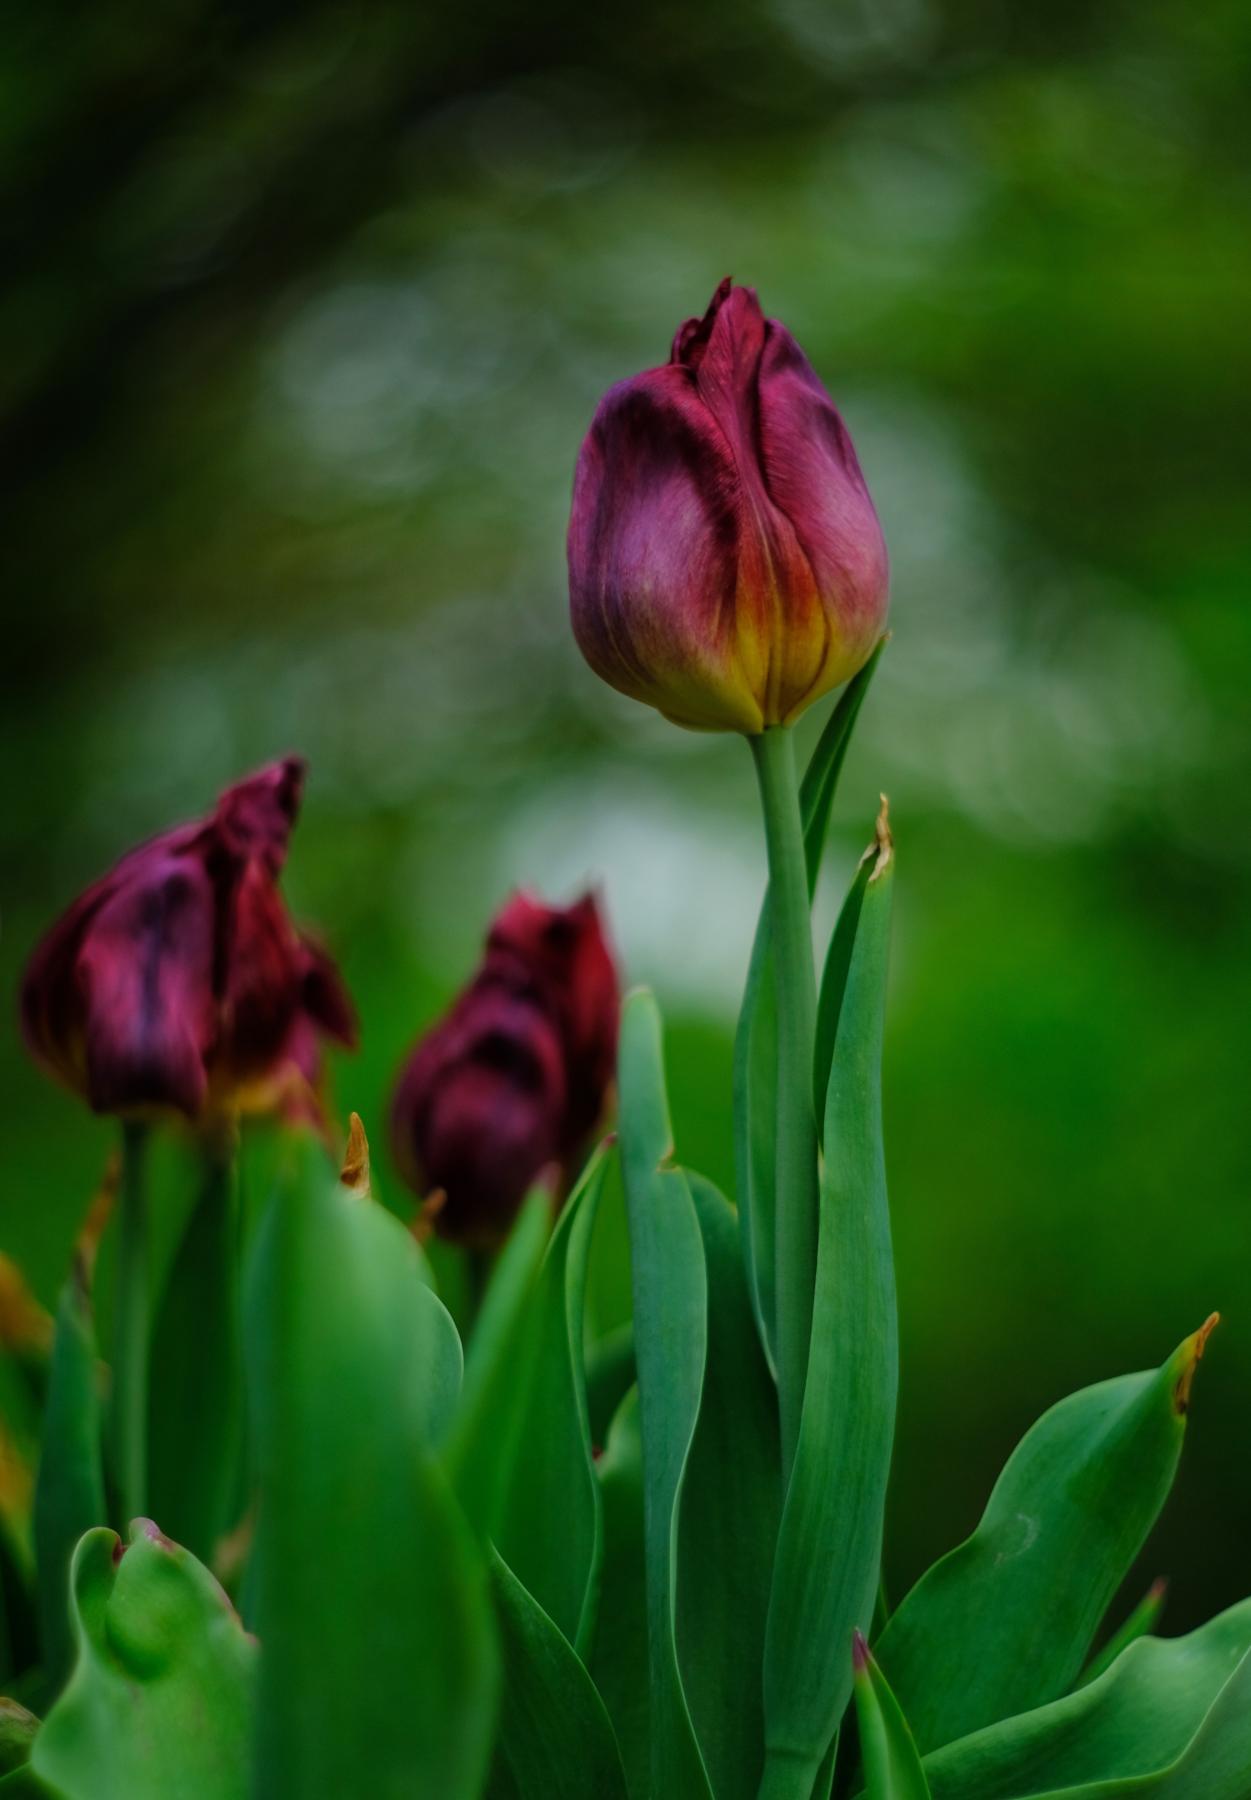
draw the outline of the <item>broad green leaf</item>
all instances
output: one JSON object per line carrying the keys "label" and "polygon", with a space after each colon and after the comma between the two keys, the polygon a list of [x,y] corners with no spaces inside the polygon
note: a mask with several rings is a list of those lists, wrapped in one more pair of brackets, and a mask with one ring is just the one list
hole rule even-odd
{"label": "broad green leaf", "polygon": [[233,1521],[230,1516],[238,1491],[243,1432],[238,1284],[238,1226],[233,1153],[217,1146],[203,1152],[199,1192],[169,1273],[157,1315],[150,1357],[148,1487],[150,1507],[173,1537],[205,1560],[211,1559],[219,1539]]}
{"label": "broad green leaf", "polygon": [[[735,1040],[733,1079],[736,1183],[748,1287],[761,1338],[771,1369],[775,1367],[776,1325],[774,1303],[777,1020],[771,946],[769,893],[765,894],[755,936]],[[801,783],[800,803],[810,895],[815,889],[835,791],[857,717],[887,639],[883,638],[862,670],[849,682],[822,733]],[[818,1102],[818,1118],[823,1106],[823,1093]]]}
{"label": "broad green leaf", "polygon": [[699,1223],[685,1176],[672,1165],[673,1145],[663,1073],[660,1015],[651,994],[636,990],[624,1007],[619,1061],[621,1149],[630,1236],[635,1339],[643,1450],[646,1577],[651,1695],[652,1792],[657,1796],[680,1795],[686,1800],[710,1795],[708,1779],[694,1734],[678,1662],[676,1628],[679,1507],[700,1405],[707,1341],[707,1285]]}
{"label": "broad green leaf", "polygon": [[585,1656],[593,1625],[602,1545],[601,1503],[593,1465],[583,1355],[584,1304],[590,1244],[607,1166],[606,1150],[600,1149],[589,1162],[551,1236],[539,1275],[532,1311],[533,1349],[526,1407],[496,1538],[496,1546],[514,1573],[567,1639]]}
{"label": "broad green leaf", "polygon": [[1107,1800],[1138,1794],[1158,1800],[1243,1800],[1251,1790],[1251,1601],[1244,1601],[1184,1638],[1140,1638],[1099,1678],[1072,1694],[1030,1712],[1004,1720],[933,1753],[925,1762],[935,1800],[1017,1800],[1017,1796],[1107,1796]]}
{"label": "broad green leaf", "polygon": [[904,1715],[862,1637],[857,1632],[853,1649],[854,1689],[864,1781],[865,1800],[930,1800],[930,1791],[916,1746]]}
{"label": "broad green leaf", "polygon": [[469,1343],[460,1404],[449,1432],[444,1459],[449,1478],[468,1520],[485,1540],[496,1532],[526,1412],[534,1348],[532,1306],[536,1277],[550,1229],[551,1199],[538,1189],[529,1196],[494,1267]]}
{"label": "broad green leaf", "polygon": [[1171,1487],[1182,1444],[1192,1376],[1214,1319],[1182,1344],[1160,1370],[1109,1380],[1068,1397],[1049,1410],[1027,1434],[1008,1461],[973,1536],[934,1565],[900,1603],[875,1650],[924,1752],[1057,1698],[1075,1683],[1102,1617],[1140,1549]]}
{"label": "broad green leaf", "polygon": [[603,1702],[573,1647],[498,1556],[492,1559],[491,1572],[504,1671],[498,1756],[506,1766],[508,1780],[503,1790],[524,1800],[626,1800],[625,1779],[613,1730]]}
{"label": "broad green leaf", "polygon": [[605,1447],[596,1468],[603,1506],[603,1553],[599,1614],[590,1663],[591,1672],[615,1727],[632,1800],[650,1800],[651,1745],[642,1446],[637,1386],[626,1395],[607,1433]]}
{"label": "broad green leaf", "polygon": [[851,1694],[852,1630],[868,1631],[879,1583],[883,1508],[892,1446],[897,1383],[897,1321],[881,1122],[881,1055],[893,879],[893,847],[882,816],[848,963],[825,1111],[825,1144],[812,1342],[796,1457],[779,1532],[766,1637],[764,1691],[770,1791],[782,1796],[803,1775],[810,1790]]}
{"label": "broad green leaf", "polygon": [[1161,1577],[1155,1581],[1130,1614],[1083,1670],[1076,1686],[1085,1686],[1102,1675],[1129,1645],[1154,1631],[1162,1612],[1167,1591],[1167,1582]]}
{"label": "broad green leaf", "polygon": [[42,1659],[42,1691],[50,1698],[60,1691],[73,1662],[74,1638],[70,1615],[70,1569],[75,1547],[85,1532],[108,1522],[103,1470],[103,1415],[92,1294],[94,1268],[100,1237],[113,1203],[115,1183],[108,1178],[89,1211],[74,1248],[71,1269],[59,1299],[34,1508],[34,1536],[38,1577],[37,1591]]}
{"label": "broad green leaf", "polygon": [[71,1592],[78,1659],[69,1683],[43,1723],[32,1751],[33,1770],[70,1800],[242,1800],[248,1792],[257,1650],[215,1579],[189,1552],[169,1542],[148,1519],[132,1523],[127,1547],[107,1527],[89,1530],[76,1549],[71,1572]]}
{"label": "broad green leaf", "polygon": [[301,1183],[276,1195],[258,1236],[246,1297],[245,1348],[260,1487],[257,1610],[263,1653],[254,1792],[268,1800],[337,1800],[358,1792],[376,1800],[410,1800],[414,1794],[473,1800],[482,1790],[494,1727],[497,1667],[484,1561],[452,1497],[431,1445],[445,1427],[453,1393],[445,1312],[422,1280],[411,1235],[378,1205],[348,1193],[324,1164],[305,1167]]}
{"label": "broad green leaf", "polygon": [[701,1175],[687,1174],[704,1245],[708,1284],[708,1354],[699,1417],[683,1488],[679,1542],[677,1632],[680,1666],[691,1717],[716,1800],[754,1800],[762,1771],[764,1737],[761,1680],[765,1626],[781,1497],[780,1449],[776,1393],[761,1349],[746,1288],[736,1213],[724,1196]]}

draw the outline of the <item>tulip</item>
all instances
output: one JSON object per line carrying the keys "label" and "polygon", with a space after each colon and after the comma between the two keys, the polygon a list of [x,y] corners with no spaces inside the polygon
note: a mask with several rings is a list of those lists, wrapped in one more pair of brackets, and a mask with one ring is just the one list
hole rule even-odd
{"label": "tulip", "polygon": [[25,1040],[34,1057],[98,1111],[137,1117],[168,1109],[192,1119],[234,1109],[257,1110],[311,1094],[318,1077],[322,1036],[351,1045],[356,1031],[352,1005],[330,957],[292,924],[277,886],[305,775],[303,762],[287,757],[229,788],[207,820],[172,829],[134,850],[77,900],[37,947],[27,968],[20,1002]]}
{"label": "tulip", "polygon": [[393,1102],[392,1125],[395,1158],[405,1178],[420,1196],[441,1192],[442,1202],[430,1216],[436,1233],[473,1249],[489,1249],[503,1240],[528,1188],[549,1170],[555,1187],[566,1186],[602,1114],[615,1069],[620,982],[594,897],[587,895],[568,908],[549,907],[521,892],[507,901],[490,928],[479,969],[444,1017],[417,1045],[402,1070]]}
{"label": "tulip", "polygon": [[882,634],[889,593],[884,539],[845,424],[802,351],[784,325],[764,317],[754,291],[725,280],[702,319],[690,319],[677,330],[668,364],[619,383],[602,399],[578,458],[568,542],[572,625],[590,667],[610,684],[684,726],[755,733],[793,721],[805,707],[861,669]]}

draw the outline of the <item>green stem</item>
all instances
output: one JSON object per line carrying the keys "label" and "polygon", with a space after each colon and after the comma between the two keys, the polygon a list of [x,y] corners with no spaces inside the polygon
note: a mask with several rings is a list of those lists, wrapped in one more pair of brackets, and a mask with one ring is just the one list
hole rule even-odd
{"label": "green stem", "polygon": [[784,1487],[788,1483],[798,1435],[811,1330],[818,1225],[818,1147],[812,1092],[812,1072],[816,1006],[809,895],[792,735],[787,727],[772,727],[749,740],[755,760],[765,827],[770,878],[769,906],[777,1006],[777,1090],[775,1192],[775,1307],[778,1381]]}
{"label": "green stem", "polygon": [[149,1240],[146,1162],[148,1127],[130,1121],[124,1125],[114,1341],[113,1417],[118,1489],[123,1525],[146,1510],[149,1316]]}

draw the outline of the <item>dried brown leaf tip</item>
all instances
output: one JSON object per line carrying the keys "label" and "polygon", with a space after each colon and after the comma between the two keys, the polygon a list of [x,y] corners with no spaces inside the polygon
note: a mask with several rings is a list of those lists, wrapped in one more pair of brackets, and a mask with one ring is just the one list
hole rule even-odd
{"label": "dried brown leaf tip", "polygon": [[422,1246],[429,1242],[435,1232],[437,1218],[448,1200],[445,1190],[436,1187],[427,1197],[419,1209],[410,1227],[411,1233],[418,1244]]}
{"label": "dried brown leaf tip", "polygon": [[889,821],[889,797],[883,793],[879,795],[880,805],[875,825],[874,841],[867,847],[861,860],[861,866],[873,858],[873,867],[869,877],[870,882],[876,881],[886,870],[893,859],[894,847]]}
{"label": "dried brown leaf tip", "polygon": [[81,1293],[89,1296],[92,1290],[95,1264],[100,1242],[113,1211],[120,1185],[122,1167],[120,1154],[115,1151],[109,1157],[98,1187],[89,1205],[75,1242],[73,1257],[73,1274]]}
{"label": "dried brown leaf tip", "polygon": [[1184,1417],[1188,1412],[1195,1371],[1203,1356],[1208,1339],[1220,1321],[1220,1314],[1214,1311],[1199,1329],[1184,1342],[1179,1352],[1180,1371],[1174,1386],[1174,1407],[1177,1414]]}
{"label": "dried brown leaf tip", "polygon": [[354,1111],[350,1114],[348,1139],[340,1174],[341,1183],[359,1197],[368,1198],[371,1194],[370,1155],[367,1137],[359,1114]]}

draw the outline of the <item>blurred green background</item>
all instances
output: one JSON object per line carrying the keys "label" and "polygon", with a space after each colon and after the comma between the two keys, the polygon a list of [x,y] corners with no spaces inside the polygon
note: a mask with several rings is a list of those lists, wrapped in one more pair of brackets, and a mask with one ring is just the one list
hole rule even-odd
{"label": "blurred green background", "polygon": [[[1247,1111],[1251,850],[1248,145],[1251,12],[1230,0],[1093,0],[1028,10],[1005,0],[728,0],[523,8],[137,6],[110,0],[87,14],[28,8],[7,38],[0,123],[6,244],[0,413],[4,466],[3,994],[0,1239],[50,1299],[111,1133],[32,1071],[17,1045],[13,989],[40,926],[131,841],[206,806],[227,780],[291,747],[313,765],[286,886],[339,952],[365,1021],[362,1053],[336,1070],[339,1099],[364,1113],[390,1200],[405,1205],[385,1158],[384,1100],[401,1053],[466,974],[493,906],[519,880],[560,898],[598,879],[631,979],[654,982],[667,1009],[681,1152],[728,1185],[730,1034],[764,868],[749,757],[738,740],[687,736],[599,686],[567,633],[562,539],[576,445],[606,384],[664,358],[672,331],[729,271],[791,325],[846,412],[893,551],[894,634],[842,784],[822,922],[868,836],[880,787],[890,792],[901,870],[887,1059],[888,1154],[900,1270],[904,1388],[887,1561],[896,1591],[971,1526],[1006,1452],[1041,1409],[1075,1385],[1158,1361],[1215,1306],[1227,1315],[1202,1372],[1181,1484],[1141,1574],[1170,1573],[1177,1629],[1251,1589],[1251,1119]],[[622,1278],[610,1237],[599,1283],[606,1313]]]}

